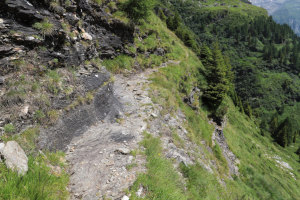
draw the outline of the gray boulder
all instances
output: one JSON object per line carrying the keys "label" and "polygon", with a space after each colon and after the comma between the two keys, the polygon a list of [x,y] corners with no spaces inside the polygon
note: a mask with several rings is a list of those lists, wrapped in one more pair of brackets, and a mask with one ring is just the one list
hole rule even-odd
{"label": "gray boulder", "polygon": [[0,143],[0,163],[2,161],[1,158],[2,153],[5,146],[5,144],[4,143]]}
{"label": "gray boulder", "polygon": [[3,149],[2,154],[5,160],[5,163],[8,169],[16,170],[20,175],[25,175],[28,170],[28,159],[23,149],[21,148],[17,142],[13,141],[8,141],[10,142],[7,142]]}

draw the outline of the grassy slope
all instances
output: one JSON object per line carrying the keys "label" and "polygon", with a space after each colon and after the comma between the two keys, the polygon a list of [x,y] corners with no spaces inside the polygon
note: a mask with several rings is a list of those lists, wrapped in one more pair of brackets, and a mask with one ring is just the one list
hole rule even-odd
{"label": "grassy slope", "polygon": [[[296,155],[274,144],[267,138],[263,137],[259,134],[259,130],[251,119],[238,112],[229,99],[226,100],[229,106],[228,120],[228,124],[225,130],[225,135],[232,151],[237,155],[241,162],[239,166],[241,175],[232,180],[226,178],[227,171],[224,162],[215,154],[205,152],[205,157],[208,159],[216,160],[219,168],[212,176],[198,165],[186,167],[182,166],[181,169],[174,169],[169,160],[165,160],[161,155],[162,150],[158,139],[147,136],[142,145],[146,148],[146,151],[148,172],[140,176],[131,191],[134,199],[138,199],[135,194],[141,184],[147,188],[146,199],[250,199],[299,199],[300,194],[299,171],[298,173],[299,165]],[[162,43],[168,45],[170,52],[165,56],[169,59],[181,60],[180,65],[172,65],[159,70],[152,78],[152,100],[156,103],[163,105],[163,112],[170,113],[174,112],[179,108],[186,114],[188,121],[185,127],[188,129],[191,140],[200,145],[200,141],[205,140],[209,145],[212,131],[212,127],[208,124],[207,111],[202,107],[198,107],[198,111],[195,111],[182,102],[182,97],[188,93],[192,87],[198,84],[206,84],[202,74],[203,66],[196,56],[182,44],[176,36],[165,27],[164,23],[159,20],[156,16],[152,15],[150,20],[140,28],[143,31],[151,29],[158,32]],[[295,180],[288,171],[279,167],[273,157],[277,155],[281,157],[283,161],[289,163],[292,167]],[[182,187],[182,182],[176,174],[176,170],[180,170],[186,178],[186,191]],[[219,178],[225,179],[226,187],[222,186],[218,181]]]}
{"label": "grassy slope", "polygon": [[228,10],[232,12],[236,12],[240,15],[244,15],[252,17],[254,16],[261,15],[267,15],[267,11],[264,9],[258,7],[251,4],[244,3],[239,0],[226,0],[218,1],[212,0],[208,0],[201,3],[201,5],[209,7],[211,9],[217,9],[215,10],[222,9],[230,9]]}
{"label": "grassy slope", "polygon": [[[250,189],[247,189],[249,194],[253,197],[261,199],[299,199],[300,194],[299,169],[299,163],[296,154],[292,153],[276,144],[269,139],[260,135],[260,131],[252,120],[238,112],[229,101],[230,107],[228,115],[229,122],[224,132],[231,150],[237,155],[241,162],[240,166],[241,177],[237,180],[243,182]],[[278,156],[281,157],[283,161],[289,163],[293,170],[289,170],[281,167],[276,161],[274,157]],[[292,174],[294,174],[295,180],[292,175]]]}
{"label": "grassy slope", "polygon": [[[297,199],[299,195],[299,164],[296,160],[296,156],[289,151],[273,144],[266,138],[259,136],[259,131],[251,120],[237,111],[228,99],[227,101],[230,106],[228,116],[229,120],[225,134],[231,149],[241,160],[240,168],[241,176],[232,180],[226,179],[226,164],[219,159],[217,154],[213,154],[206,151],[204,156],[209,160],[215,160],[219,168],[214,174],[210,174],[198,165],[186,167],[182,166],[181,169],[174,169],[171,161],[164,158],[159,138],[154,138],[147,134],[142,145],[146,148],[147,164],[148,172],[140,176],[130,191],[133,199],[139,199],[134,195],[142,183],[147,189],[146,199],[226,199]],[[182,102],[182,97],[190,92],[195,85],[205,85],[206,83],[202,73],[204,69],[203,66],[194,53],[184,46],[182,42],[170,31],[166,27],[164,23],[153,14],[150,19],[140,27],[140,35],[147,34],[152,30],[156,31],[141,41],[136,39],[134,46],[128,48],[135,53],[138,48],[147,50],[159,47],[168,49],[168,53],[163,57],[154,56],[146,57],[141,53],[135,58],[127,57],[123,55],[113,60],[104,61],[104,65],[114,72],[119,72],[125,69],[132,69],[132,63],[137,62],[143,67],[159,66],[162,62],[169,60],[181,61],[180,65],[172,65],[162,69],[152,77],[153,82],[151,86],[153,90],[152,99],[155,103],[161,104],[164,108],[162,112],[174,112],[180,108],[188,118],[186,125],[191,140],[200,145],[202,140],[211,146],[211,134],[214,128],[208,124],[207,111],[199,103],[197,112]],[[52,154],[40,155],[35,158],[35,162],[30,158],[31,171],[22,179],[7,170],[0,164],[1,175],[0,188],[0,193],[4,199],[17,199],[14,197],[19,195],[20,199],[33,199],[40,195],[40,199],[64,199],[67,194],[64,187],[68,181],[64,173],[59,176],[51,171],[47,164],[63,166],[59,159],[61,154]],[[297,182],[284,170],[277,166],[275,160],[269,157],[278,155],[292,166]],[[32,134],[21,134],[21,137],[15,138],[28,152],[34,152],[33,139]],[[178,175],[177,170],[181,171],[186,178],[186,186]],[[11,187],[6,183],[9,177],[16,184],[17,188]],[[218,178],[223,178],[226,184],[226,188],[219,183]],[[50,194],[49,191],[59,191]],[[26,187],[30,189],[22,190]],[[48,185],[49,181],[53,183]]]}
{"label": "grassy slope", "polygon": [[[215,1],[210,0],[203,3],[202,1],[199,7],[199,2],[194,0],[188,0],[181,4],[176,1],[171,1],[175,6],[183,18],[186,24],[198,35],[201,42],[214,41],[218,40],[225,52],[224,53],[229,56],[234,69],[237,73],[241,73],[243,76],[237,76],[236,83],[236,89],[239,96],[245,101],[249,101],[254,111],[254,115],[260,117],[260,120],[269,121],[277,109],[281,109],[282,117],[279,118],[281,123],[287,115],[298,115],[299,111],[299,102],[294,101],[296,94],[300,91],[298,74],[285,73],[285,68],[279,69],[275,69],[279,64],[274,64],[279,60],[273,59],[273,65],[276,67],[272,67],[269,61],[262,60],[262,51],[264,47],[262,41],[257,40],[257,50],[253,51],[246,48],[245,44],[247,43],[236,45],[235,40],[232,36],[226,36],[222,35],[229,26],[235,26],[239,24],[243,24],[257,16],[263,15],[267,16],[266,10],[237,0]],[[284,82],[291,82],[290,92],[284,86]],[[286,44],[284,43],[274,44],[279,50]],[[254,79],[249,71],[253,71]],[[215,33],[212,31],[215,27],[217,31]],[[300,118],[294,117],[295,121]],[[242,72],[248,71],[247,74]]]}
{"label": "grassy slope", "polygon": [[5,142],[12,140],[17,141],[29,157],[28,166],[28,172],[24,176],[20,176],[15,172],[7,169],[4,163],[0,163],[0,199],[11,200],[30,200],[34,199],[41,200],[46,200],[67,199],[68,196],[67,185],[69,181],[69,177],[66,172],[66,165],[64,159],[64,153],[60,152],[48,152],[42,153],[37,150],[35,144],[40,129],[36,128],[30,128],[18,135],[7,137],[8,136],[1,137]]}

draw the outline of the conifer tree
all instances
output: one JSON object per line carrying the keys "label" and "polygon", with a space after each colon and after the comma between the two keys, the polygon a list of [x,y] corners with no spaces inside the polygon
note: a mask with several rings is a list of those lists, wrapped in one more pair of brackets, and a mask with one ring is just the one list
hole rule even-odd
{"label": "conifer tree", "polygon": [[269,128],[270,126],[270,132],[271,134],[275,139],[276,135],[276,131],[279,125],[278,122],[278,113],[276,112],[274,116],[273,114],[273,116],[270,123]]}
{"label": "conifer tree", "polygon": [[169,29],[174,31],[178,29],[181,22],[180,16],[179,15],[177,11],[174,16],[172,16],[170,15],[167,19],[166,24],[167,22],[167,26]]}
{"label": "conifer tree", "polygon": [[240,97],[238,97],[238,107],[240,108],[240,112],[243,113],[244,113],[244,110],[242,102]]}
{"label": "conifer tree", "polygon": [[247,101],[244,106],[244,110],[245,114],[247,114],[251,119],[252,115],[252,109],[248,101]]}
{"label": "conifer tree", "polygon": [[300,159],[300,147],[299,147],[296,152],[297,155],[299,155],[299,161]]}
{"label": "conifer tree", "polygon": [[162,21],[166,21],[167,19],[167,18],[164,13],[162,9],[159,9],[159,13],[158,14],[159,16]]}
{"label": "conifer tree", "polygon": [[130,0],[124,4],[123,9],[133,21],[137,21],[140,19],[144,19],[148,16],[150,12],[153,8],[154,4],[154,0]]}
{"label": "conifer tree", "polygon": [[212,64],[213,66],[213,58],[212,53],[209,47],[205,45],[204,44],[201,48],[200,53],[200,58],[202,63],[206,68],[210,68],[211,66]]}
{"label": "conifer tree", "polygon": [[289,134],[291,125],[289,121],[289,118],[286,118],[282,123],[276,132],[278,133],[276,133],[276,137],[275,139],[277,143],[284,147],[288,146],[289,144]]}
{"label": "conifer tree", "polygon": [[201,59],[203,63],[206,68],[206,75],[208,83],[208,87],[204,93],[204,98],[208,105],[215,110],[216,110],[219,105],[220,105],[222,101],[229,89],[228,70],[229,69],[225,62],[222,54],[218,44],[216,42],[212,51],[212,53],[209,49],[209,48],[204,46],[200,54]]}

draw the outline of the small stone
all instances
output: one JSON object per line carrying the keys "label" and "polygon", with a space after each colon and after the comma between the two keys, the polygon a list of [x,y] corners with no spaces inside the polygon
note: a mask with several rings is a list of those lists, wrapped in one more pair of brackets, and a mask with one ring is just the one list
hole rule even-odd
{"label": "small stone", "polygon": [[154,113],[151,113],[151,116],[155,118],[158,116]]}
{"label": "small stone", "polygon": [[129,197],[125,195],[124,195],[121,200],[129,200]]}
{"label": "small stone", "polygon": [[113,160],[103,159],[105,160],[100,161],[107,166],[113,166],[114,165],[114,161]]}
{"label": "small stone", "polygon": [[0,85],[4,84],[5,78],[1,76],[0,77]]}
{"label": "small stone", "polygon": [[25,39],[29,41],[35,40],[36,39],[32,36],[27,36]]}
{"label": "small stone", "polygon": [[132,163],[134,157],[133,156],[129,156],[128,158],[128,162],[129,164]]}
{"label": "small stone", "polygon": [[28,114],[29,109],[29,105],[25,105],[21,110],[21,111],[19,115],[20,116],[24,116]]}
{"label": "small stone", "polygon": [[82,33],[82,38],[86,40],[90,40],[91,41],[93,39],[91,35],[85,32],[86,33]]}
{"label": "small stone", "polygon": [[142,132],[147,129],[147,123],[143,123],[145,124],[141,127],[141,130]]}
{"label": "small stone", "polygon": [[130,150],[126,148],[120,148],[115,151],[118,152],[122,154],[126,155],[130,153]]}
{"label": "small stone", "polygon": [[74,152],[75,148],[72,146],[69,151],[70,152]]}
{"label": "small stone", "polygon": [[143,187],[141,185],[140,187],[136,193],[137,197],[142,197],[143,191]]}
{"label": "small stone", "polygon": [[81,199],[83,195],[78,193],[74,194],[74,198],[75,197],[79,199]]}

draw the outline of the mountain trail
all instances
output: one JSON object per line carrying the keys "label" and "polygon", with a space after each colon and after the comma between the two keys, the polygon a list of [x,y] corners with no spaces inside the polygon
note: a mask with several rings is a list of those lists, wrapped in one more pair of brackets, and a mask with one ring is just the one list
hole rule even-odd
{"label": "mountain trail", "polygon": [[140,155],[134,156],[130,153],[139,147],[139,143],[143,138],[143,133],[147,128],[147,121],[155,113],[152,102],[149,96],[147,84],[149,83],[148,78],[152,73],[158,71],[158,68],[165,67],[170,64],[179,64],[179,61],[169,61],[155,69],[148,69],[140,73],[126,76],[122,75],[116,75],[114,83],[114,94],[122,105],[123,111],[120,118],[113,122],[106,120],[101,121],[92,126],[80,136],[73,138],[68,148],[66,159],[69,164],[70,181],[69,188],[71,195],[71,199],[81,199],[94,200],[103,198],[120,199],[124,194],[124,192],[136,179],[137,174],[146,171],[144,165],[146,160]]}

